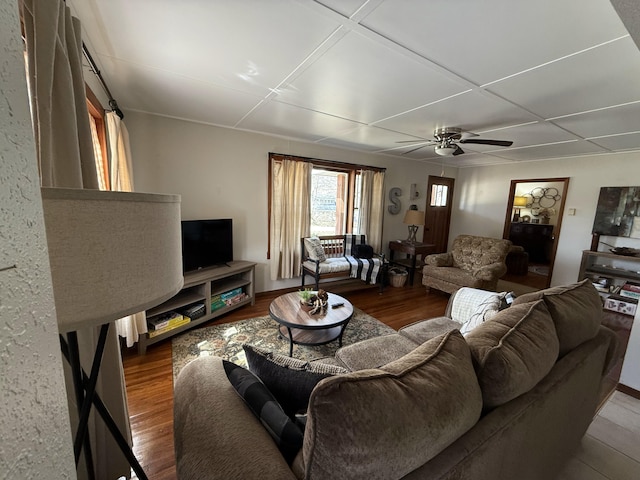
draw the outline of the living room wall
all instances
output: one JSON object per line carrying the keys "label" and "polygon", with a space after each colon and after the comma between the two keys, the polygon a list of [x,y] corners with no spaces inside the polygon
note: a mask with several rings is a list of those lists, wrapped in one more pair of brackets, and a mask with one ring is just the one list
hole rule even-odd
{"label": "living room wall", "polygon": [[1,159],[0,194],[0,236],[2,247],[0,251],[0,312],[2,353],[0,359],[2,386],[0,390],[0,430],[2,434],[2,446],[0,450],[0,471],[4,479],[33,479],[76,478],[72,439],[59,343],[40,192],[40,184],[28,100],[17,2],[13,0],[0,0],[0,38],[2,65],[0,80],[0,155]]}
{"label": "living room wall", "polygon": [[[627,186],[631,183],[635,185],[640,177],[640,156],[637,152],[611,155],[599,155],[575,158],[559,158],[536,162],[520,162],[502,165],[460,169],[456,186],[450,238],[462,233],[471,233],[489,236],[502,236],[511,180],[559,177],[569,177],[570,181],[566,195],[565,209],[551,284],[558,285],[577,281],[582,251],[590,248],[591,234],[600,188],[604,186]],[[625,238],[623,244],[630,246],[636,242],[640,248],[640,240]],[[575,216],[566,215],[570,208],[576,208]]]}
{"label": "living room wall", "polygon": [[[299,285],[299,278],[283,281],[271,281],[267,259],[268,237],[268,152],[275,152],[386,168],[385,190],[395,187],[402,188],[401,211],[398,215],[388,214],[387,207],[389,202],[386,196],[383,232],[383,246],[386,250],[389,240],[407,238],[407,226],[402,223],[404,212],[412,202],[424,210],[426,184],[428,175],[440,175],[442,167],[412,160],[357,152],[320,145],[292,141],[282,138],[235,130],[142,113],[125,111],[125,122],[129,131],[133,160],[136,191],[182,194],[182,219],[234,218],[234,258],[257,262],[256,277],[256,290],[261,292]],[[416,201],[409,201],[410,186],[417,182],[420,196]],[[445,169],[445,176],[455,177],[457,169]]]}

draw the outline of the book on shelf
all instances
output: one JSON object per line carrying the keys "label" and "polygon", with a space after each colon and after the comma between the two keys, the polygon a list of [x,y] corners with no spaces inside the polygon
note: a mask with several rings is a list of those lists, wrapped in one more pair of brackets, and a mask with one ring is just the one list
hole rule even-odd
{"label": "book on shelf", "polygon": [[149,338],[153,338],[183,325],[187,324],[192,320],[188,317],[181,315],[181,320],[172,323],[165,327],[160,329],[149,330],[148,334]]}
{"label": "book on shelf", "polygon": [[183,308],[179,313],[190,318],[191,320],[195,320],[205,315],[206,312],[204,303],[198,303],[193,305]]}
{"label": "book on shelf", "polygon": [[172,311],[167,313],[152,317],[147,319],[147,324],[149,329],[154,330],[162,329],[180,322],[183,320],[184,316],[177,312]]}
{"label": "book on shelf", "polygon": [[232,290],[211,297],[211,309],[212,311],[232,305],[238,303],[243,299],[247,298],[247,294],[243,292],[242,287],[239,287]]}

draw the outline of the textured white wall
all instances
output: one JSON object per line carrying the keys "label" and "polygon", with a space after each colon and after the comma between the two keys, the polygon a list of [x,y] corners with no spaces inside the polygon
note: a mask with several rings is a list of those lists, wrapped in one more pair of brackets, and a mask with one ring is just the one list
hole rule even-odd
{"label": "textured white wall", "polygon": [[[177,193],[182,196],[182,214],[184,219],[219,218],[231,217],[234,221],[234,254],[236,258],[257,262],[256,287],[258,292],[299,285],[299,280],[271,282],[266,257],[268,242],[268,217],[267,200],[268,152],[275,152],[386,168],[385,189],[387,193],[392,186],[403,189],[401,214],[389,215],[386,209],[390,203],[386,195],[383,235],[383,246],[388,245],[389,240],[407,237],[407,226],[402,223],[404,212],[412,203],[424,210],[427,175],[440,175],[441,167],[415,161],[356,152],[313,144],[295,142],[280,138],[211,126],[140,113],[125,111],[125,122],[129,131],[133,159],[135,187],[137,191],[148,192]],[[408,201],[411,183],[418,183],[421,195],[415,202]],[[446,175],[455,176],[455,169],[448,169]]]}
{"label": "textured white wall", "polygon": [[66,397],[49,268],[33,137],[28,109],[23,57],[16,0],[0,0],[0,268],[16,265],[15,269],[0,272],[0,431],[3,435],[0,450],[0,479],[59,479],[76,478]]}

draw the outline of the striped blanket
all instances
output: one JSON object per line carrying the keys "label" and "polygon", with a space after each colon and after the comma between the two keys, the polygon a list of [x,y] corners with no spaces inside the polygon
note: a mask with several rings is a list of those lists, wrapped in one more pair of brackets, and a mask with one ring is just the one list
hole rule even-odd
{"label": "striped blanket", "polygon": [[373,258],[369,259],[357,258],[352,255],[353,245],[366,244],[366,235],[358,235],[346,234],[344,247],[345,251],[345,257],[351,265],[350,274],[350,278],[358,278],[368,283],[373,284],[377,283],[379,275],[382,269],[382,260],[379,258]]}

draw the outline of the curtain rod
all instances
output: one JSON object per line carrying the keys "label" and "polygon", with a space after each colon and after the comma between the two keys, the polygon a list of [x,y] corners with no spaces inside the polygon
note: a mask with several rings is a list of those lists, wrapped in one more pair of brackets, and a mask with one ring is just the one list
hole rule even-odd
{"label": "curtain rod", "polygon": [[269,152],[269,158],[277,159],[274,157],[280,157],[288,159],[299,159],[299,161],[312,162],[316,161],[319,166],[324,166],[351,169],[354,167],[358,169],[370,170],[380,172],[386,172],[386,167],[377,167],[338,161],[330,160],[325,160],[317,158],[298,156],[300,155],[280,154],[282,153]]}
{"label": "curtain rod", "polygon": [[124,119],[124,114],[120,109],[116,101],[113,97],[102,75],[85,44],[83,41],[82,45],[83,53],[86,59],[88,60],[91,71],[97,76],[100,81],[103,88],[107,94],[109,99],[109,108],[117,114],[120,119]]}

